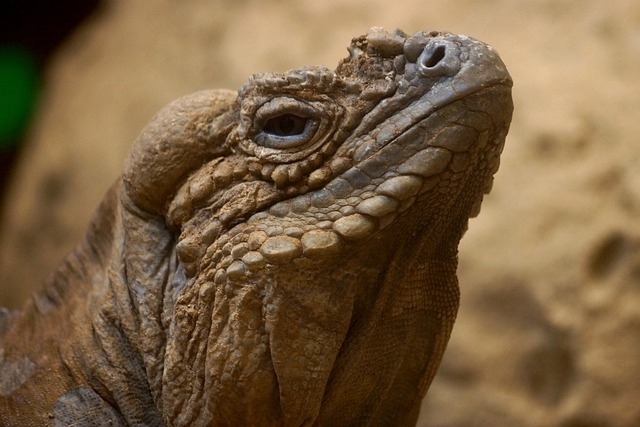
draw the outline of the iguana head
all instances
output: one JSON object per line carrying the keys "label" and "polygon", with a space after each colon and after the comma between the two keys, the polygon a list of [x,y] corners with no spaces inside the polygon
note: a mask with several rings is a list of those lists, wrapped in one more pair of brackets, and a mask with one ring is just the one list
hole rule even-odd
{"label": "iguana head", "polygon": [[[333,417],[339,390],[349,390],[354,413],[366,413],[371,400],[358,398],[398,382],[402,341],[387,340],[384,324],[425,314],[455,317],[456,301],[437,304],[434,285],[455,282],[456,247],[470,216],[477,212],[483,194],[489,190],[511,117],[511,79],[495,51],[474,39],[440,32],[420,32],[411,36],[374,29],[352,41],[348,55],[334,71],[320,67],[307,67],[280,74],[256,74],[237,92],[203,92],[178,101],[159,114],[138,139],[123,175],[126,206],[142,215],[162,216],[168,230],[175,234],[175,251],[161,255],[176,261],[177,270],[165,292],[162,319],[167,326],[162,383],[159,403],[166,422],[175,425],[236,424],[239,420],[304,425]],[[416,327],[435,340],[426,322],[397,333],[410,339]],[[431,366],[416,371],[415,378],[431,375]],[[425,380],[415,386],[418,394],[426,392]],[[441,264],[446,274],[433,269]],[[438,363],[439,353],[429,363]]]}

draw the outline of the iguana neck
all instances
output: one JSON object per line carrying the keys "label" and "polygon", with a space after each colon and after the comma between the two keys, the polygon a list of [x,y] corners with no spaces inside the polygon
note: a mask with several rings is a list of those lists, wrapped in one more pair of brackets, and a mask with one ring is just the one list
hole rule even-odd
{"label": "iguana neck", "polygon": [[[127,259],[126,243],[133,238],[137,239],[147,231],[136,227],[135,223],[148,224],[148,219],[138,219],[122,205],[118,196],[118,186],[113,186],[96,213],[84,241],[64,259],[56,271],[47,278],[44,287],[29,300],[20,312],[12,315],[6,333],[0,341],[0,376],[9,379],[0,381],[0,426],[44,425],[54,421],[63,423],[91,407],[105,420],[112,419],[116,425],[144,420],[145,425],[161,425],[150,390],[147,371],[142,350],[145,345],[141,337],[140,316],[133,317],[135,298],[126,288],[127,276],[137,272],[127,271],[127,267],[135,264],[136,260]],[[128,222],[128,227],[122,227],[122,222]],[[12,343],[3,347],[3,342]],[[138,281],[146,279],[139,276]],[[135,283],[129,286],[135,289]]]}

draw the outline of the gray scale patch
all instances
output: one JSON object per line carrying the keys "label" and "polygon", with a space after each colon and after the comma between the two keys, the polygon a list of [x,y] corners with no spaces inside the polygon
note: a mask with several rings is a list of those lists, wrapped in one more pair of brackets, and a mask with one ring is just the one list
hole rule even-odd
{"label": "gray scale patch", "polygon": [[77,427],[104,426],[120,427],[125,427],[125,422],[112,406],[102,399],[93,389],[82,387],[70,391],[60,397],[54,406],[52,415],[53,417],[52,423],[54,427],[66,427],[70,426]]}
{"label": "gray scale patch", "polygon": [[16,390],[36,372],[36,365],[26,357],[15,361],[10,362],[5,360],[4,349],[0,348],[0,396],[7,396]]}
{"label": "gray scale patch", "polygon": [[332,193],[326,189],[322,189],[315,192],[311,194],[311,200],[314,206],[318,208],[322,208],[326,207],[330,205],[334,202],[334,198]]}
{"label": "gray scale patch", "polygon": [[371,183],[371,178],[363,172],[359,170],[354,168],[344,173],[342,177],[350,183],[354,188],[361,189]]}
{"label": "gray scale patch", "polygon": [[11,311],[3,307],[0,307],[0,338],[4,335],[9,328],[11,319],[14,312]]}
{"label": "gray scale patch", "polygon": [[384,158],[372,158],[365,162],[360,166],[360,170],[361,170],[372,178],[376,178],[380,177],[384,175],[388,168],[388,164]]}
{"label": "gray scale patch", "polygon": [[353,193],[353,189],[349,182],[344,179],[340,178],[336,178],[336,179],[327,185],[327,189],[333,193],[335,197],[340,198],[345,198]]}

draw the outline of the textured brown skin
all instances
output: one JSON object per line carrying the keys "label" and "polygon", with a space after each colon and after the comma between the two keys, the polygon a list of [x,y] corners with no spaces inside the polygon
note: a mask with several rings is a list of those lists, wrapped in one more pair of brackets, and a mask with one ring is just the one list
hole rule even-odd
{"label": "textured brown skin", "polygon": [[206,425],[415,425],[421,401],[437,369],[456,316],[459,294],[456,274],[458,242],[492,182],[511,117],[511,79],[494,51],[474,40],[445,33],[389,34],[375,29],[351,42],[350,57],[342,61],[335,72],[319,67],[255,76],[238,92],[204,91],[173,102],[155,117],[137,139],[120,180],[110,190],[96,214],[84,241],[73,251],[20,312],[0,312],[0,424],[4,426],[79,425],[201,426]]}

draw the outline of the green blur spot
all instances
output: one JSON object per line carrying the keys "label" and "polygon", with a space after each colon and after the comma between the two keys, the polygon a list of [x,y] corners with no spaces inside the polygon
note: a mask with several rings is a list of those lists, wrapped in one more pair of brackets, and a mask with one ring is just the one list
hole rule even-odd
{"label": "green blur spot", "polygon": [[14,46],[0,46],[0,149],[6,149],[15,143],[25,127],[29,118],[35,101],[37,89],[37,73],[35,62],[27,50]]}

